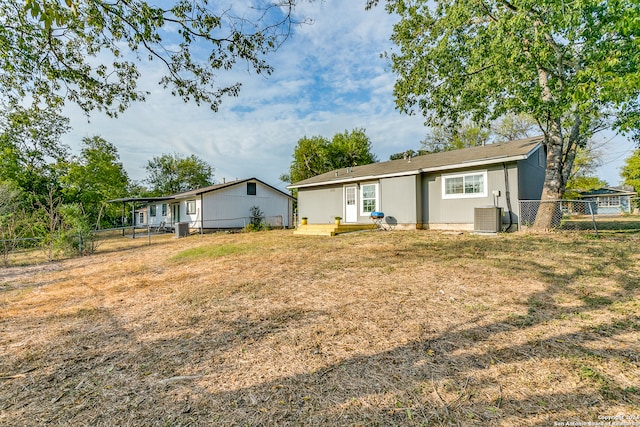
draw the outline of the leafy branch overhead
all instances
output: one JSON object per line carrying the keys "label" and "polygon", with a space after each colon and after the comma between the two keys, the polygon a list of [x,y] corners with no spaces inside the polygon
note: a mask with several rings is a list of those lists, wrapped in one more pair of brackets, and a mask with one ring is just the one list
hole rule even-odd
{"label": "leafy branch overhead", "polygon": [[[534,117],[544,138],[548,162],[542,199],[557,199],[563,196],[578,148],[583,147],[595,131],[610,127],[631,134],[640,134],[640,24],[640,10],[634,0],[588,0],[576,2],[513,0],[486,0],[471,2],[452,0],[385,0],[387,11],[400,17],[391,37],[398,49],[388,55],[397,78],[394,89],[397,107],[404,112],[423,114],[430,125],[455,126],[467,119],[477,123],[488,123],[506,114],[526,114]],[[378,5],[378,0],[368,0],[367,7]]]}
{"label": "leafy branch overhead", "polygon": [[137,88],[140,75],[139,65],[143,60],[160,62],[164,70],[158,82],[183,100],[208,105],[216,111],[223,97],[237,95],[241,83],[223,83],[215,73],[232,69],[242,62],[258,74],[270,74],[273,69],[264,59],[267,54],[277,49],[288,36],[295,22],[292,16],[295,0],[278,0],[272,3],[264,3],[239,13],[230,1],[227,5],[205,0],[165,2],[169,6],[161,7],[139,0],[112,1],[100,0],[65,1],[31,0],[5,0],[0,6],[0,65],[1,71],[0,84],[9,101],[28,99],[59,106],[66,99],[76,103],[86,112],[97,109],[114,116],[123,111],[133,102],[143,100],[147,94]]}

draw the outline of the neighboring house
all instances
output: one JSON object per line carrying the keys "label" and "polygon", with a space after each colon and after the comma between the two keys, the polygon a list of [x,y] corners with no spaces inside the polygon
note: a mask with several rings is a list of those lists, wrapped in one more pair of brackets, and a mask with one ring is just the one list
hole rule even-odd
{"label": "neighboring house", "polygon": [[205,230],[228,229],[240,229],[251,222],[251,207],[258,207],[264,217],[264,222],[275,227],[288,227],[292,225],[293,202],[294,198],[290,195],[255,178],[251,178],[218,184],[198,189],[163,197],[127,198],[115,200],[125,203],[145,203],[145,208],[135,210],[135,224],[168,229],[174,229],[177,223],[187,223],[189,229]]}
{"label": "neighboring house", "polygon": [[135,225],[138,226],[146,226],[147,224],[148,215],[147,212],[147,208],[139,208],[141,209],[137,209],[134,211],[134,215]]}
{"label": "neighboring house", "polygon": [[633,201],[638,195],[631,186],[625,186],[623,187],[604,187],[592,190],[579,192],[582,199],[586,201],[592,201],[594,208],[594,214],[611,214],[632,213],[634,210]]}
{"label": "neighboring house", "polygon": [[307,217],[309,224],[332,223],[334,216],[340,216],[345,224],[371,224],[371,212],[378,211],[384,213],[386,222],[394,227],[410,229],[420,228],[470,230],[474,229],[474,212],[477,207],[498,206],[503,208],[502,228],[516,230],[519,222],[519,200],[540,200],[544,181],[546,158],[541,137],[431,154],[405,159],[382,162],[336,170],[291,184],[288,188],[298,190],[299,217]]}

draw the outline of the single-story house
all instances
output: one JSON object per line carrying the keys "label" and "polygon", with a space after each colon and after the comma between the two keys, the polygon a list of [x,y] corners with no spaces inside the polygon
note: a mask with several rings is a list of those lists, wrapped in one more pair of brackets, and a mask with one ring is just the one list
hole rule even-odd
{"label": "single-story house", "polygon": [[144,204],[142,208],[134,210],[134,224],[174,230],[177,223],[187,223],[190,230],[241,229],[252,221],[252,208],[257,206],[263,217],[263,221],[272,227],[292,227],[293,207],[294,197],[256,178],[251,178],[221,183],[164,197],[128,198],[114,200],[125,203],[129,202]]}
{"label": "single-story house", "polygon": [[493,209],[501,215],[502,229],[516,230],[519,222],[519,200],[539,200],[542,192],[546,165],[546,157],[542,136],[513,141],[431,154],[404,159],[381,162],[339,169],[291,184],[288,188],[298,190],[299,217],[306,217],[309,224],[321,224],[333,222],[336,216],[342,217],[342,222],[349,224],[371,224],[371,212],[382,212],[388,225],[395,228],[414,229],[440,229],[473,230],[477,213],[475,208],[499,207],[503,210]]}
{"label": "single-story house", "polygon": [[146,206],[141,208],[137,209],[134,210],[134,215],[135,225],[138,226],[147,226],[148,216],[147,210]]}
{"label": "single-story house", "polygon": [[592,205],[594,209],[594,214],[611,214],[632,213],[634,209],[633,201],[638,195],[631,186],[624,186],[622,187],[604,187],[592,190],[579,192],[582,200],[594,202]]}

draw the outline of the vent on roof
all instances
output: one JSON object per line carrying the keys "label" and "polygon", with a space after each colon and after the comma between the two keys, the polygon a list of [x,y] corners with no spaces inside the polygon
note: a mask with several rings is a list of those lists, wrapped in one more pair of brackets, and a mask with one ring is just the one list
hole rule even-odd
{"label": "vent on roof", "polygon": [[474,231],[479,232],[496,233],[501,231],[502,217],[502,208],[493,206],[486,207],[476,207],[474,210]]}

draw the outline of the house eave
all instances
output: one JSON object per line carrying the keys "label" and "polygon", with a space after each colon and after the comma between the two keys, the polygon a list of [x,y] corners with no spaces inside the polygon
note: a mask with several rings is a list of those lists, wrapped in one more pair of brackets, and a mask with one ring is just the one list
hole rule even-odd
{"label": "house eave", "polygon": [[287,186],[287,189],[292,189],[307,188],[339,184],[344,184],[388,178],[417,175],[424,173],[437,172],[457,169],[491,165],[501,163],[510,163],[522,160],[526,160],[534,151],[540,148],[539,144],[528,153],[514,156],[504,156],[465,162],[448,165],[443,165],[418,169],[407,171],[377,175],[367,175],[363,176],[338,178],[327,181],[298,185],[294,184]]}
{"label": "house eave", "polygon": [[367,181],[385,178],[389,178],[406,176],[417,175],[421,173],[420,169],[415,170],[401,172],[385,174],[381,175],[369,175],[354,177],[349,177],[339,178],[333,179],[329,181],[325,181],[300,185],[293,184],[286,187],[288,189],[292,189],[307,188],[321,186],[340,184],[347,184],[357,182]]}
{"label": "house eave", "polygon": [[509,163],[516,162],[522,160],[526,160],[530,156],[531,152],[522,155],[512,156],[497,157],[495,158],[478,160],[443,166],[432,167],[428,168],[422,168],[420,172],[424,173],[444,171],[449,170],[492,165],[502,163]]}

